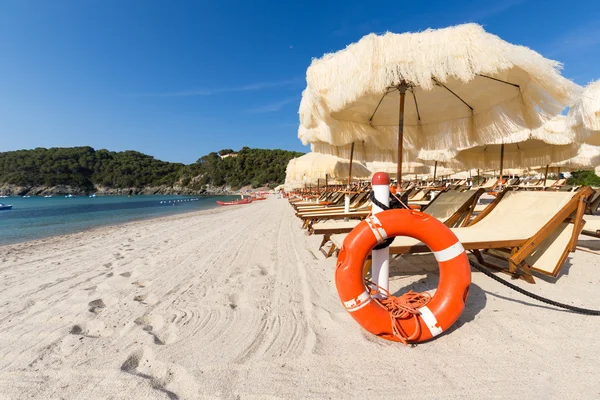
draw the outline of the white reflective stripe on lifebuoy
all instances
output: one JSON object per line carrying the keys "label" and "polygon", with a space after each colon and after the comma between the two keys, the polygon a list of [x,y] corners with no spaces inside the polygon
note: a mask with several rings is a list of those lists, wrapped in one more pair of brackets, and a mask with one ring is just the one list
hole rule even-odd
{"label": "white reflective stripe on lifebuoy", "polygon": [[370,294],[366,291],[362,293],[356,298],[348,301],[343,302],[345,307],[346,308],[348,312],[353,312],[358,310],[367,305],[372,299],[370,295]]}
{"label": "white reflective stripe on lifebuoy", "polygon": [[424,307],[419,308],[420,314],[421,317],[427,326],[433,338],[434,337],[442,333],[443,329],[437,326],[438,321],[435,316],[427,306],[422,306]]}
{"label": "white reflective stripe on lifebuoy", "polygon": [[460,242],[456,242],[455,244],[443,250],[439,251],[433,253],[435,257],[438,262],[442,262],[451,260],[465,252],[464,248]]}
{"label": "white reflective stripe on lifebuoy", "polygon": [[383,226],[379,220],[375,215],[372,215],[372,216],[365,219],[365,220],[376,238],[379,244],[383,242],[388,238],[387,233],[383,227]]}

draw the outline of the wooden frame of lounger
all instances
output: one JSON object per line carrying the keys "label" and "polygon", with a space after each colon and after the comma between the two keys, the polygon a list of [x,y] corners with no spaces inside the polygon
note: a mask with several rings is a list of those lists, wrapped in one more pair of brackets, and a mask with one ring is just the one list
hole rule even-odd
{"label": "wooden frame of lounger", "polygon": [[586,214],[593,215],[600,205],[600,188],[595,187],[591,187],[594,192],[590,197],[586,208]]}
{"label": "wooden frame of lounger", "polygon": [[[324,196],[319,197],[319,201],[324,201],[328,203],[336,203],[343,200],[343,192],[331,192]],[[300,201],[296,202],[290,202],[291,206],[296,209],[300,207],[311,206],[324,206],[327,204],[320,204],[315,201]]]}
{"label": "wooden frame of lounger", "polygon": [[[480,189],[471,193],[471,196],[460,205],[453,214],[448,217],[443,221],[446,226],[451,227],[460,221],[462,226],[469,222],[471,216],[474,208],[480,196],[484,193],[484,189]],[[309,234],[322,234],[323,238],[319,248],[322,253],[327,257],[330,257],[336,247],[332,245],[328,251],[323,250],[325,245],[330,239],[331,235],[335,234],[348,233],[356,226],[355,221],[349,221],[349,223],[340,222],[338,227],[330,227],[323,229],[316,229],[311,225],[308,229]],[[428,207],[429,207],[446,192],[442,192],[432,200]]]}
{"label": "wooden frame of lounger", "polygon": [[[489,267],[525,280],[530,283],[535,283],[531,270],[556,277],[570,252],[575,251],[578,237],[582,230],[585,223],[583,219],[586,201],[592,193],[592,188],[584,187],[576,192],[559,192],[563,194],[572,193],[572,196],[561,209],[550,218],[546,222],[537,232],[525,239],[488,240],[461,242],[464,248],[471,251],[480,263]],[[542,246],[551,247],[553,239],[552,235],[565,223],[574,225],[567,244],[551,270],[532,267],[526,260]],[[403,246],[391,244],[390,248],[390,254],[430,253],[430,249],[424,244],[407,245]],[[489,255],[508,261],[508,270],[486,262],[483,258],[482,251],[497,250]],[[494,205],[477,216],[466,228],[474,227],[495,209],[501,200],[497,200]],[[331,240],[337,248],[344,241],[342,235],[332,235]],[[544,192],[544,194],[553,194],[553,192]],[[500,194],[507,194],[506,190]]]}
{"label": "wooden frame of lounger", "polygon": [[[317,207],[306,209],[300,209],[296,212],[296,216],[302,219],[315,215],[328,214],[326,215],[343,213],[345,210],[345,206],[325,206],[323,207]],[[349,207],[350,212],[358,211],[362,211],[370,207],[370,199],[369,197],[370,191],[361,193],[357,196],[352,198]]]}
{"label": "wooden frame of lounger", "polygon": [[[299,213],[302,210],[306,210],[322,208],[344,208],[344,200],[346,193],[344,192],[338,192],[336,196],[332,197],[332,201],[336,204],[330,204],[331,202],[323,204],[319,204],[315,203],[296,206],[294,207]],[[365,193],[369,193],[371,191],[364,191],[362,192],[358,192],[350,193],[350,204],[352,204],[363,200]]]}

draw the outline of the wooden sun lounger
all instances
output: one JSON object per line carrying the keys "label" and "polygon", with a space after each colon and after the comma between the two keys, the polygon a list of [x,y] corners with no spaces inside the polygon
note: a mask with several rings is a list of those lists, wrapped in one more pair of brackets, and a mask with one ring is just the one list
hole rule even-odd
{"label": "wooden sun lounger", "polygon": [[597,238],[600,238],[600,216],[584,215],[585,225],[581,233],[583,235],[589,236]]}
{"label": "wooden sun lounger", "polygon": [[[476,218],[470,226],[452,229],[466,250],[471,250],[480,263],[534,283],[532,270],[551,276],[556,277],[569,253],[575,250],[577,239],[582,230],[584,223],[583,216],[586,200],[592,193],[591,187],[584,187],[578,192],[562,192],[510,191],[491,209]],[[427,246],[415,239],[407,237],[396,237],[389,249],[391,254],[401,254],[429,252]],[[485,261],[481,253],[482,249],[493,256],[508,261],[508,269],[501,268]],[[338,248],[342,245],[346,234],[331,235],[331,242]]]}
{"label": "wooden sun lounger", "polygon": [[330,194],[319,199],[320,203],[315,202],[317,201],[310,201],[292,202],[291,205],[296,209],[304,207],[312,207],[319,206],[324,207],[326,204],[336,203],[343,200],[344,195],[340,192],[334,192]]}
{"label": "wooden sun lounger", "polygon": [[591,187],[594,192],[592,196],[588,199],[588,203],[586,209],[586,214],[593,215],[596,211],[600,205],[600,188],[595,187]]}
{"label": "wooden sun lounger", "polygon": [[302,227],[308,229],[310,233],[313,224],[319,221],[333,220],[356,219],[362,220],[371,214],[370,208],[369,209],[361,210],[353,211],[346,213],[343,212],[339,213],[323,214],[319,214],[302,217],[303,224]]}
{"label": "wooden sun lounger", "polygon": [[[344,212],[346,208],[343,206],[336,206],[332,207],[322,207],[305,210],[300,210],[296,212],[296,216],[300,218],[308,217],[313,215],[322,214],[328,214]],[[369,193],[367,193],[349,204],[349,211],[356,211],[370,208],[371,203],[369,197]]]}
{"label": "wooden sun lounger", "polygon": [[[482,189],[474,192],[460,192],[450,191],[441,193],[434,199],[429,207],[424,212],[442,221],[445,225],[450,227],[459,225],[463,225],[468,222],[479,197],[484,191]],[[352,220],[350,221],[326,221],[314,223],[309,229],[309,233],[314,234],[323,234],[323,239],[319,248],[322,252],[323,248],[333,234],[348,233],[361,222],[358,220]],[[329,257],[335,248],[332,246],[328,252],[323,254]]]}
{"label": "wooden sun lounger", "polygon": [[[303,210],[307,210],[323,208],[338,207],[343,207],[345,195],[347,193],[341,192],[336,192],[335,196],[331,197],[331,200],[327,202],[316,204],[318,203],[304,204],[293,207],[299,212]],[[356,202],[363,198],[366,192],[362,192],[360,193],[352,193],[350,196],[350,200],[351,204]]]}

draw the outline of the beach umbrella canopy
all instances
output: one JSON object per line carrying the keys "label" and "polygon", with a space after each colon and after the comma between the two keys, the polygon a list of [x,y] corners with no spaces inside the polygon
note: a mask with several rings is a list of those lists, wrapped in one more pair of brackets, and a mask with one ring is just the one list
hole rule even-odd
{"label": "beach umbrella canopy", "polygon": [[[288,164],[288,169],[285,174],[289,173],[290,180],[294,182],[302,182],[305,184],[318,184],[320,181],[324,183],[326,179],[342,181],[347,177],[350,171],[351,161],[330,155],[311,152],[295,159],[292,165]],[[352,164],[352,177],[356,179],[366,179],[370,177],[371,173],[364,164],[355,160]]]}
{"label": "beach umbrella canopy", "polygon": [[522,131],[484,145],[473,147],[459,151],[449,149],[438,151],[419,151],[419,159],[439,160],[449,162],[457,162],[470,168],[493,169],[497,170],[502,174],[510,173],[506,169],[520,169],[560,162],[575,156],[579,150],[580,145],[574,142],[575,138],[571,131],[565,128],[566,117],[558,116],[549,121],[540,128],[528,131]]}
{"label": "beach umbrella canopy", "polygon": [[319,141],[341,145],[363,140],[370,141],[380,148],[407,148],[433,150],[446,149],[462,149],[497,141],[516,133],[538,128],[560,112],[578,96],[580,88],[559,74],[559,62],[546,59],[529,48],[508,43],[496,36],[485,32],[480,25],[466,24],[443,29],[401,34],[368,35],[345,49],[313,61],[307,72],[307,86],[303,93],[299,111],[300,117],[299,137],[305,144]]}
{"label": "beach umbrella canopy", "polygon": [[579,142],[586,143],[593,145],[600,145],[600,79],[585,87],[580,98],[570,107],[567,119],[567,127],[572,130]]}
{"label": "beach umbrella canopy", "polygon": [[[352,143],[338,146],[323,142],[319,142],[311,143],[311,151],[319,153],[332,155],[349,160],[351,159],[363,162],[376,162],[397,163],[398,157],[397,151],[392,148],[383,149],[378,147],[372,143],[363,141],[357,141]],[[416,153],[404,149],[403,156],[403,161],[416,161]]]}
{"label": "beach umbrella canopy", "polygon": [[457,179],[459,180],[466,179],[474,177],[478,175],[478,171],[476,169],[472,169],[470,170],[460,171],[452,174],[448,177],[451,179]]}
{"label": "beach umbrella canopy", "polygon": [[584,144],[580,148],[576,156],[572,158],[546,166],[542,165],[533,168],[535,171],[540,172],[558,173],[562,172],[584,170],[590,170],[600,165],[600,147]]}
{"label": "beach umbrella canopy", "polygon": [[551,164],[565,160],[574,157],[577,153],[579,146],[574,144],[568,145],[551,145],[537,139],[530,139],[525,141],[516,143],[496,144],[492,144],[474,147],[460,151],[456,154],[456,159],[462,163],[472,168],[493,169],[503,169],[514,168],[520,168]]}
{"label": "beach umbrella canopy", "polygon": [[[367,162],[366,165],[369,170],[374,172],[384,172],[388,174],[393,178],[397,178],[397,163],[391,162],[374,161],[372,162]],[[421,163],[415,162],[410,162],[406,161],[408,162],[403,162],[403,171],[405,174],[422,175],[428,174],[430,169],[429,167]]]}

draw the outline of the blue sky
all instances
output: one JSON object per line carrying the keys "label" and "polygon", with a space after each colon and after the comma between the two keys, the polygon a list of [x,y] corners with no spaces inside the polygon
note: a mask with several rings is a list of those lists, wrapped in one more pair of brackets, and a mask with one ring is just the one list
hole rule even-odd
{"label": "blue sky", "polygon": [[89,145],[98,149],[123,150],[134,149],[168,161],[192,162],[204,154],[224,148],[238,149],[244,146],[306,151],[297,138],[298,108],[306,70],[312,58],[341,49],[370,32],[400,32],[442,27],[467,22],[476,22],[508,41],[528,46],[548,57],[565,63],[564,75],[582,85],[600,77],[600,9],[595,1],[512,0],[496,1],[325,1],[270,1],[248,0],[231,1],[133,0],[0,0],[0,151],[40,147]]}

